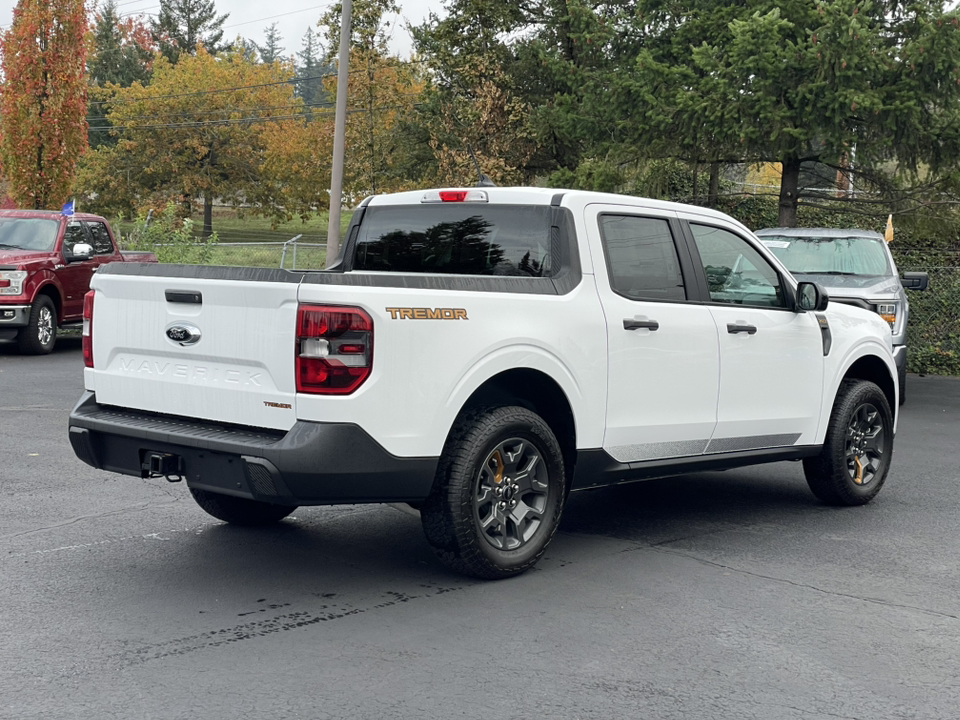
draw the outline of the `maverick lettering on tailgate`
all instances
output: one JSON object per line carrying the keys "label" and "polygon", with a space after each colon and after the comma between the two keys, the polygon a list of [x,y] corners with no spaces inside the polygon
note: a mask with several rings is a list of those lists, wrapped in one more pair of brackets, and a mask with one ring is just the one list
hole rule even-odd
{"label": "maverick lettering on tailgate", "polygon": [[391,314],[391,319],[400,319],[423,320],[433,319],[450,320],[469,320],[466,309],[460,308],[386,308],[386,311]]}
{"label": "maverick lettering on tailgate", "polygon": [[262,387],[260,380],[263,374],[259,371],[241,370],[210,365],[206,366],[190,364],[179,364],[166,361],[158,361],[122,356],[118,356],[119,369],[127,373],[136,373],[142,375],[153,375],[186,380],[190,382],[217,383],[222,383],[255,387]]}

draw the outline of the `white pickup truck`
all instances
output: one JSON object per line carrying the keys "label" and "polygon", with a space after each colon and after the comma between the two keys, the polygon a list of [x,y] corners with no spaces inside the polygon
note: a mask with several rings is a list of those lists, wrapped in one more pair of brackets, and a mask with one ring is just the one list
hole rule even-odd
{"label": "white pickup truck", "polygon": [[426,538],[449,567],[480,578],[515,576],[535,564],[555,532],[569,491],[683,473],[800,459],[813,494],[828,504],[859,505],[875,497],[889,470],[896,424],[897,380],[889,327],[875,312],[829,302],[816,283],[798,283],[750,231],[724,214],[697,207],[609,194],[524,188],[467,188],[382,195],[366,200],[354,215],[338,264],[326,272],[118,263],[101,268],[86,299],[83,345],[86,391],[70,415],[69,437],[77,456],[94,467],[129,475],[183,480],[200,506],[216,518],[239,525],[278,522],[300,505],[405,502],[420,510]]}

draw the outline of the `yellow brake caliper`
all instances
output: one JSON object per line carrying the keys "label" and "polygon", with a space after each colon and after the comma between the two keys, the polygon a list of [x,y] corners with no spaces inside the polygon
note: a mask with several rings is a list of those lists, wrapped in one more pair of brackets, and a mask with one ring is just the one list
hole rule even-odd
{"label": "yellow brake caliper", "polygon": [[500,450],[496,450],[494,454],[493,458],[496,463],[496,468],[494,480],[497,484],[502,483],[503,479],[505,466],[503,460]]}
{"label": "yellow brake caliper", "polygon": [[863,485],[863,475],[864,469],[859,456],[858,455],[854,457],[856,472],[854,479],[854,482],[859,485]]}

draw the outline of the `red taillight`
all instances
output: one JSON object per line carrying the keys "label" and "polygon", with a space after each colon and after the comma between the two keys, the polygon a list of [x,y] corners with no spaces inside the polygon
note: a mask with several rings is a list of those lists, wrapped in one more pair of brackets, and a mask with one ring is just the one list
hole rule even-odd
{"label": "red taillight", "polygon": [[10,280],[6,279],[0,279],[0,288],[10,287],[12,285],[11,284]]}
{"label": "red taillight", "polygon": [[324,394],[348,394],[354,392],[370,375],[372,368],[373,342],[373,322],[370,316],[360,308],[350,307],[301,305],[298,310],[298,326],[296,352],[297,391],[301,393]]}
{"label": "red taillight", "polygon": [[463,190],[459,190],[455,191],[440,191],[439,194],[442,202],[464,202],[467,196],[467,191]]}
{"label": "red taillight", "polygon": [[83,310],[82,347],[82,352],[85,366],[90,368],[94,367],[93,356],[92,334],[93,328],[93,315],[95,291],[91,290],[84,295]]}

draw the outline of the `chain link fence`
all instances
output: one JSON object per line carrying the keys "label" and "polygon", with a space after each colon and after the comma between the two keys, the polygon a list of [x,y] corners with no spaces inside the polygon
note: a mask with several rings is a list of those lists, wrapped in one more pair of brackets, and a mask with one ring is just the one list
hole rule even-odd
{"label": "chain link fence", "polygon": [[908,368],[910,372],[937,374],[960,375],[960,267],[908,267],[909,271],[923,271],[928,273],[930,280],[928,289],[924,291],[907,291],[910,303],[910,311],[908,331]]}
{"label": "chain link fence", "polygon": [[289,270],[300,269],[324,269],[326,259],[326,245],[322,243],[301,243],[292,241],[284,242],[221,242],[210,245],[206,252],[208,256],[207,264],[215,265],[245,267],[281,267]]}

